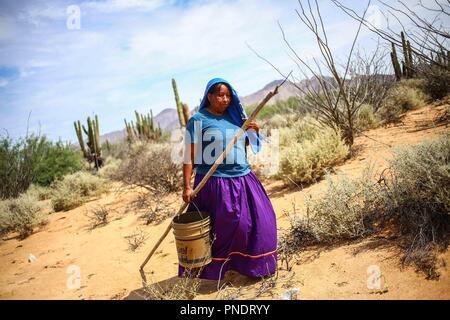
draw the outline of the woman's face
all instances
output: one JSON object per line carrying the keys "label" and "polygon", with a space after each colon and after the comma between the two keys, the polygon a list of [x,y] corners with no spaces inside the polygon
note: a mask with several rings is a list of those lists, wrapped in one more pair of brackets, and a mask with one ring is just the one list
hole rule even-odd
{"label": "woman's face", "polygon": [[208,99],[210,103],[211,108],[215,111],[219,113],[223,113],[227,109],[231,102],[231,95],[230,91],[227,86],[222,84],[220,87],[218,92],[208,94]]}

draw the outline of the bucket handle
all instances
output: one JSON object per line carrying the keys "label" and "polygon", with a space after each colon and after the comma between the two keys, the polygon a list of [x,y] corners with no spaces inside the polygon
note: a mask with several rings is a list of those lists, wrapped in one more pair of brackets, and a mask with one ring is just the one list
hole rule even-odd
{"label": "bucket handle", "polygon": [[[195,203],[195,201],[194,199],[191,203],[194,205],[200,215],[200,216],[203,221],[203,216],[201,211],[199,209]],[[203,225],[201,225],[200,227],[200,231],[202,234],[203,230]]]}

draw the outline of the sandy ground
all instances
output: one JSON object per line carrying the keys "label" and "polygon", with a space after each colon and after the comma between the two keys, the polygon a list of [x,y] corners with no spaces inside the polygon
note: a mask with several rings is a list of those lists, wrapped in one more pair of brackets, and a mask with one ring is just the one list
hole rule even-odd
{"label": "sandy ground", "polygon": [[[116,183],[110,192],[88,202],[82,206],[66,212],[50,213],[49,223],[24,240],[18,240],[13,233],[0,240],[0,299],[142,299],[142,283],[138,268],[171,221],[167,219],[158,225],[146,225],[139,217],[140,210],[132,203],[137,199],[137,192],[115,192]],[[224,282],[202,281],[197,299],[235,298],[242,299],[279,299],[284,291],[294,288],[300,289],[297,299],[450,299],[449,250],[440,255],[440,280],[427,280],[412,267],[402,267],[399,261],[400,253],[394,244],[381,237],[374,237],[363,241],[339,244],[331,248],[312,248],[298,255],[291,263],[291,272],[280,261],[277,278],[262,280],[253,280],[233,272],[228,273]],[[335,172],[356,178],[368,164],[374,165],[379,172],[392,155],[392,149],[398,146],[418,143],[449,131],[449,126],[433,126],[433,118],[447,106],[429,107],[409,112],[401,125],[371,130],[355,139],[356,156],[336,168]],[[292,212],[294,203],[299,215],[302,211],[304,196],[320,194],[326,187],[326,181],[320,181],[303,189],[287,187],[280,182],[267,180],[264,184],[275,209],[280,233],[290,226],[286,211]],[[177,258],[173,235],[169,234],[145,268],[152,287],[162,286],[170,289],[177,281]],[[110,212],[110,222],[105,226],[93,229],[86,213],[103,206]],[[135,251],[130,251],[125,237],[140,229],[148,236],[145,243]],[[181,203],[179,195],[174,194],[169,197],[174,201],[173,210],[174,214]],[[369,289],[377,272],[381,273],[380,285],[374,289]],[[217,291],[219,285],[222,289]]]}

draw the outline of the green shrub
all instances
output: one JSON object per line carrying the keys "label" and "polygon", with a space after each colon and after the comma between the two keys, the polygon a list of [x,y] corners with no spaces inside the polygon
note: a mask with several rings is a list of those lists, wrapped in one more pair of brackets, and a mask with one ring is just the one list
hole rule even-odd
{"label": "green shrub", "polygon": [[441,99],[450,94],[450,72],[436,66],[429,66],[423,71],[423,76],[425,80],[424,88],[424,92],[431,96],[432,99]]}
{"label": "green shrub", "polygon": [[365,130],[375,128],[378,124],[380,120],[378,116],[378,115],[375,114],[372,106],[367,104],[364,104],[359,108],[355,124],[356,124],[357,129],[361,130]]}
{"label": "green shrub", "polygon": [[310,115],[308,115],[303,118],[291,123],[289,127],[283,127],[279,128],[280,143],[280,147],[287,147],[291,146],[294,141],[300,143],[306,140],[311,140],[315,138],[324,129],[323,125]]}
{"label": "green shrub", "polygon": [[291,141],[290,146],[282,148],[279,175],[286,183],[294,182],[307,184],[315,181],[324,175],[329,168],[343,161],[348,155],[349,149],[342,140],[340,133],[331,128],[324,127],[312,137],[308,137],[316,129],[305,124],[304,130],[299,130],[295,136],[304,136],[309,138],[299,142]]}
{"label": "green shrub", "polygon": [[22,239],[32,234],[33,230],[38,226],[45,224],[47,221],[47,214],[43,212],[44,207],[38,201],[35,197],[27,194],[22,194],[19,198],[0,201],[0,234],[4,234],[10,232],[17,232]]}
{"label": "green shrub", "polygon": [[44,159],[36,164],[36,178],[32,181],[42,186],[50,186],[53,181],[61,178],[65,175],[76,172],[82,169],[83,165],[83,161],[82,154],[68,145],[59,141],[55,143],[51,142],[47,142]]}
{"label": "green shrub", "polygon": [[53,192],[52,190],[51,202],[55,211],[68,210],[72,209],[80,205],[90,197],[98,195],[106,191],[108,188],[107,180],[85,172],[78,172],[73,174],[64,176],[63,180],[56,181],[52,186]]}
{"label": "green shrub", "polygon": [[385,103],[379,111],[379,116],[385,123],[398,122],[404,113],[407,111],[419,108],[424,107],[430,99],[430,96],[425,93],[425,80],[421,79],[409,79],[405,80],[402,80],[394,85],[389,91]]}
{"label": "green shrub", "polygon": [[16,197],[27,190],[31,183],[36,183],[44,186],[48,186],[55,180],[66,174],[79,170],[82,166],[81,154],[73,150],[69,145],[65,145],[61,142],[54,143],[50,141],[44,136],[37,136],[31,135],[15,142],[8,137],[4,137],[0,138],[0,182],[0,198],[4,199]]}

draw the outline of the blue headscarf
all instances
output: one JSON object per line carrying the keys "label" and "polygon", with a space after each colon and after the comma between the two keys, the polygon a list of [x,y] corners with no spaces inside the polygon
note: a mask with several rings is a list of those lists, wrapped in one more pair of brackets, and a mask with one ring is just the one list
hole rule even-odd
{"label": "blue headscarf", "polygon": [[[227,85],[231,90],[232,99],[230,104],[226,111],[229,115],[232,121],[232,123],[241,128],[244,122],[248,118],[246,113],[240,101],[239,97],[237,93],[231,85],[225,79],[219,78],[214,78],[208,82],[201,102],[199,108],[201,110],[207,107],[208,103],[208,92],[212,86],[218,83],[223,83]],[[266,141],[262,134],[257,134],[254,130],[250,130],[246,132],[247,137],[248,136],[251,147],[254,153],[256,153],[260,151],[262,147],[262,141]]]}

